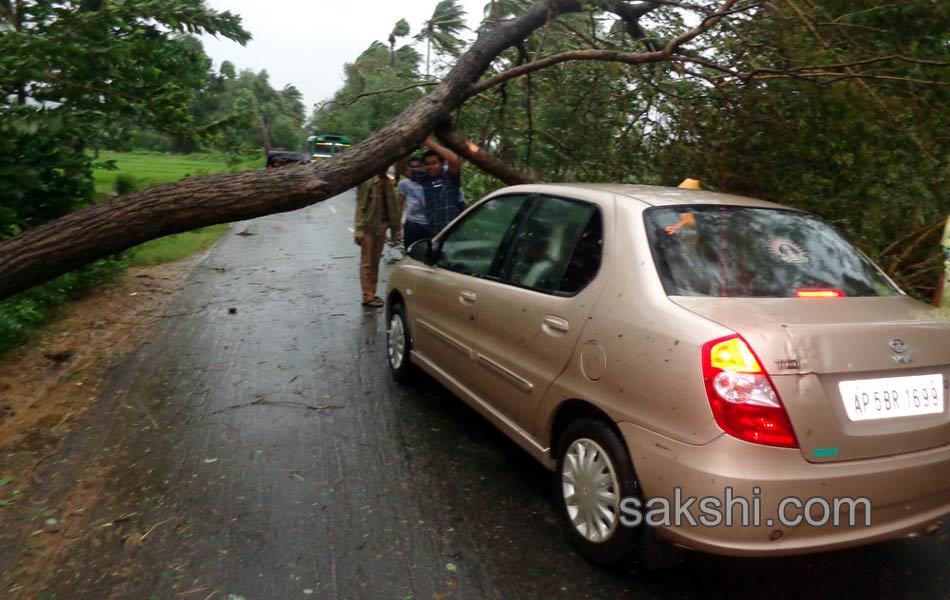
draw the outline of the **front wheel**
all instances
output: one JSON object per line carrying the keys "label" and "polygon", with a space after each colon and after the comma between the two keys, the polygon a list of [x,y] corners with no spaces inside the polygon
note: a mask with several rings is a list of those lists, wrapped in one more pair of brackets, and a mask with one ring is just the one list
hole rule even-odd
{"label": "front wheel", "polygon": [[409,359],[409,353],[411,349],[411,343],[405,309],[402,304],[397,303],[391,308],[389,323],[387,329],[387,344],[388,364],[395,380],[399,383],[406,383],[411,379],[413,367]]}
{"label": "front wheel", "polygon": [[560,439],[557,464],[562,515],[567,525],[572,544],[582,556],[594,563],[611,566],[622,566],[631,561],[639,552],[644,534],[641,527],[627,527],[621,521],[621,502],[626,498],[641,496],[631,461],[621,438],[610,426],[598,419],[582,418],[570,424]]}

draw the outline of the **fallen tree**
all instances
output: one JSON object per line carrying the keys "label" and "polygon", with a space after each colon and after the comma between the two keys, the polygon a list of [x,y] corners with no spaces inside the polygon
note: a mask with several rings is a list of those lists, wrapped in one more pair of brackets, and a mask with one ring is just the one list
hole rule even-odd
{"label": "fallen tree", "polygon": [[[315,165],[191,178],[110,200],[34,228],[0,244],[0,298],[6,297],[90,262],[162,236],[214,224],[241,220],[304,208],[349,189],[411,151],[469,98],[507,80],[568,60],[607,60],[638,65],[668,61],[684,63],[710,62],[683,50],[684,46],[730,16],[752,10],[759,3],[734,0],[697,4],[668,1],[644,2],[605,2],[602,7],[627,21],[629,31],[639,31],[638,20],[656,9],[689,10],[701,16],[698,24],[661,45],[652,40],[643,52],[590,51],[538,58],[478,82],[501,53],[561,14],[582,11],[589,4],[577,0],[542,0],[515,17],[483,33],[434,90],[348,152]],[[472,155],[471,161],[506,182],[517,183],[529,180],[486,156]],[[459,147],[455,134],[445,129],[444,136],[453,147]]]}

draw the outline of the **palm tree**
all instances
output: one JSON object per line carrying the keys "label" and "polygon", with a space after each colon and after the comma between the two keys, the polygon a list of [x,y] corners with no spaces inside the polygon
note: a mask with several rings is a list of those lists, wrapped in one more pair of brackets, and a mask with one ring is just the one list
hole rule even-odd
{"label": "palm tree", "polygon": [[395,66],[395,46],[397,38],[407,36],[410,32],[410,27],[408,23],[405,19],[400,19],[395,25],[388,39],[390,46],[390,52],[391,66]]}
{"label": "palm tree", "polygon": [[431,18],[423,24],[422,31],[414,37],[419,41],[426,41],[427,46],[426,59],[426,77],[430,77],[430,60],[431,50],[434,45],[437,53],[458,56],[461,51],[463,42],[458,36],[461,32],[466,30],[465,19],[466,13],[456,0],[441,0],[436,6]]}

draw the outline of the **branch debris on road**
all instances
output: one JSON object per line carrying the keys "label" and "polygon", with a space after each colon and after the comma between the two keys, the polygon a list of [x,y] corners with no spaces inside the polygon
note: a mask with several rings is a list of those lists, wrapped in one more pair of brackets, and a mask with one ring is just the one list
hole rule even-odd
{"label": "branch debris on road", "polygon": [[262,396],[251,402],[239,404],[231,405],[215,411],[211,414],[217,414],[225,411],[252,406],[281,406],[300,407],[308,410],[315,411],[333,410],[346,408],[346,405],[314,405],[293,401],[270,401]]}

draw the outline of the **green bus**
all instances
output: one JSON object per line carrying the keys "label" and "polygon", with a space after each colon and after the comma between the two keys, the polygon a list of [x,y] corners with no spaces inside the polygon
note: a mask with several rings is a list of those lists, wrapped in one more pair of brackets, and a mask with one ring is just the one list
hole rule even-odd
{"label": "green bus", "polygon": [[317,134],[312,136],[308,137],[307,142],[308,151],[313,160],[320,160],[329,158],[343,151],[352,145],[350,138],[336,134]]}

